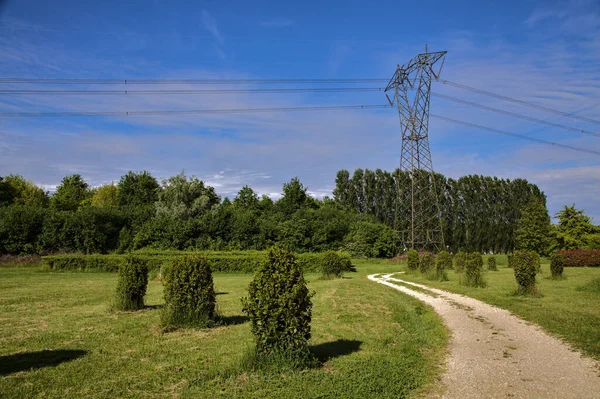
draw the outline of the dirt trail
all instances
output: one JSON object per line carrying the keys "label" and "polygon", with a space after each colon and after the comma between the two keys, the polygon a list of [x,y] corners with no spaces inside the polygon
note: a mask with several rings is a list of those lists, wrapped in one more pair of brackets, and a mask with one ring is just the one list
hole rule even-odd
{"label": "dirt trail", "polygon": [[419,299],[432,306],[441,317],[452,334],[443,382],[446,388],[443,398],[459,399],[474,398],[579,398],[600,398],[600,364],[594,360],[584,357],[566,344],[542,331],[539,327],[516,317],[506,310],[495,307],[474,299],[395,278],[388,275],[370,275],[369,279],[391,287]]}

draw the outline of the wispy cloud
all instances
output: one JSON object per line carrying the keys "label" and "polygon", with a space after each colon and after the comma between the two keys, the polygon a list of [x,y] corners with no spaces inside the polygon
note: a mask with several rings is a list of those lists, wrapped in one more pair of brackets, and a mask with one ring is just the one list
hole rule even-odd
{"label": "wispy cloud", "polygon": [[276,19],[265,20],[260,22],[260,26],[267,28],[283,28],[291,26],[294,24],[294,21],[290,19],[280,18],[274,18]]}
{"label": "wispy cloud", "polygon": [[207,11],[203,9],[202,14],[202,24],[205,29],[212,35],[218,44],[223,44],[224,40],[218,27],[216,19]]}

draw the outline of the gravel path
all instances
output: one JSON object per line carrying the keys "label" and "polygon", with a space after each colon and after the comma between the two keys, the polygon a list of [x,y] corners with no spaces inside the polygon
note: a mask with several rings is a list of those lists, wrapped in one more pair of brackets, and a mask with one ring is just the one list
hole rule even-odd
{"label": "gravel path", "polygon": [[443,398],[459,399],[474,398],[593,398],[600,399],[600,364],[592,359],[584,357],[559,340],[550,336],[537,326],[518,318],[506,310],[489,305],[475,299],[395,278],[388,275],[369,275],[369,279],[391,287],[414,297],[432,306],[441,317],[452,334],[443,382],[446,388]]}

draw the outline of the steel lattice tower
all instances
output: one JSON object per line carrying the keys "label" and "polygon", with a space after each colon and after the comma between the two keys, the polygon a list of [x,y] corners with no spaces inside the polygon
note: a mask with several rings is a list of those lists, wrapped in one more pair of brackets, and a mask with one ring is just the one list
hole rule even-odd
{"label": "steel lattice tower", "polygon": [[[432,80],[438,80],[444,63],[446,51],[429,53],[426,45],[424,53],[418,55],[402,66],[398,65],[396,71],[385,90],[389,101],[391,105],[397,105],[402,135],[402,147],[400,161],[400,172],[407,172],[410,179],[410,193],[405,190],[400,191],[398,200],[407,211],[410,205],[410,216],[405,212],[401,213],[410,221],[410,225],[404,224],[397,228],[405,248],[436,250],[444,249],[444,243],[441,216],[428,137],[428,128],[430,104],[430,92]],[[393,100],[387,94],[393,90]],[[396,219],[399,217],[397,208]]]}

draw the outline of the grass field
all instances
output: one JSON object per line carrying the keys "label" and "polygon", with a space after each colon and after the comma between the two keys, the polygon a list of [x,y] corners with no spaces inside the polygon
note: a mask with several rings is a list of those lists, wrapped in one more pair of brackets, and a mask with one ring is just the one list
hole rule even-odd
{"label": "grass field", "polygon": [[[591,357],[600,360],[600,268],[564,268],[565,280],[552,280],[548,262],[542,264],[542,274],[536,277],[536,285],[542,294],[541,298],[519,296],[513,295],[517,287],[513,269],[506,268],[507,262],[506,256],[498,256],[498,271],[491,271],[484,273],[488,284],[487,288],[472,288],[459,285],[457,275],[452,271],[448,272],[450,281],[444,282],[429,281],[418,274],[404,274],[401,278],[457,293],[463,294],[509,310],[522,318],[540,325],[548,332],[563,339]],[[404,270],[404,264],[393,265],[394,270]]]}
{"label": "grass field", "polygon": [[253,347],[249,322],[242,316],[240,297],[245,295],[251,275],[218,274],[214,275],[219,310],[227,322],[226,326],[202,330],[186,329],[162,334],[158,327],[162,290],[161,282],[151,280],[148,290],[146,310],[130,313],[111,313],[108,309],[116,284],[116,273],[55,273],[42,271],[38,268],[0,267],[0,398],[113,398],[117,397],[276,398],[363,398],[367,397],[394,398],[423,396],[436,388],[448,337],[447,332],[431,309],[403,294],[367,280],[366,274],[390,270],[390,264],[359,264],[357,273],[351,273],[343,280],[319,280],[317,275],[308,275],[309,287],[317,293],[314,298],[311,349],[323,363],[320,368],[285,374],[264,374],[250,373],[240,368],[241,358]]}

